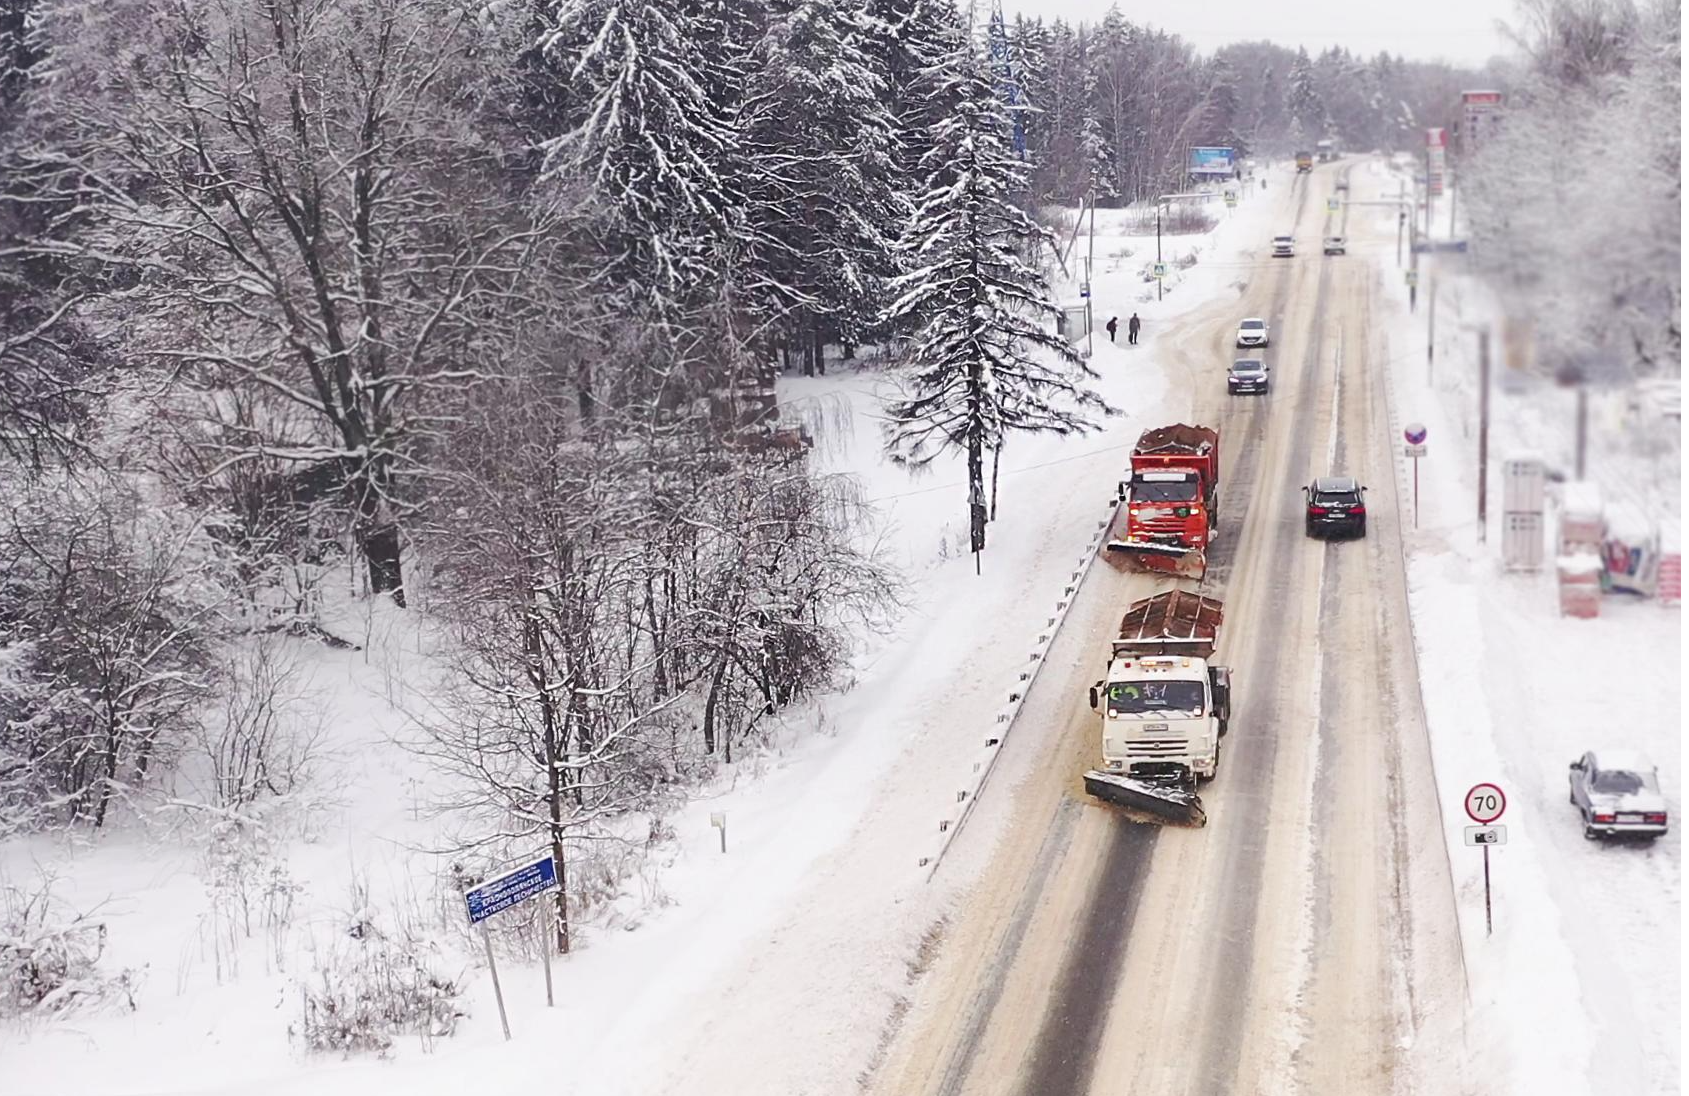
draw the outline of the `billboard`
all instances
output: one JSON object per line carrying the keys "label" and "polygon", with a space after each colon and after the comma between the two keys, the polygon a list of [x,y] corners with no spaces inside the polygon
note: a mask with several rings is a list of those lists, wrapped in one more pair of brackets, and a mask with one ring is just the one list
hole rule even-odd
{"label": "billboard", "polygon": [[1189,174],[1194,175],[1230,176],[1236,172],[1234,150],[1229,147],[1192,147],[1189,151]]}
{"label": "billboard", "polygon": [[1443,194],[1444,185],[1446,146],[1445,130],[1441,127],[1427,128],[1427,186],[1429,194],[1436,196]]}
{"label": "billboard", "polygon": [[1493,136],[1501,119],[1504,106],[1504,94],[1498,91],[1481,90],[1462,92],[1462,123],[1460,135],[1462,153],[1470,153]]}

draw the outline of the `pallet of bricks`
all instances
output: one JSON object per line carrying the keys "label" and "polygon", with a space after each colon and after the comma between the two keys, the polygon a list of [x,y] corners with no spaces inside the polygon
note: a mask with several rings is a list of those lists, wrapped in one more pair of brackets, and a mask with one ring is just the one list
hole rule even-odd
{"label": "pallet of bricks", "polygon": [[1565,486],[1559,517],[1556,562],[1561,615],[1588,619],[1599,616],[1602,591],[1602,556],[1605,531],[1600,494],[1595,484],[1586,482],[1569,482]]}
{"label": "pallet of bricks", "polygon": [[1659,568],[1657,596],[1662,605],[1671,606],[1679,606],[1681,601],[1681,552],[1674,548],[1662,553]]}

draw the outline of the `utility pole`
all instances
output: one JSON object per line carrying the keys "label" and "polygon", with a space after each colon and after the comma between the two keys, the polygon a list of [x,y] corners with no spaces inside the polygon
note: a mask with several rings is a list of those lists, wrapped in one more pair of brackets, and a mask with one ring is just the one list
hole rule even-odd
{"label": "utility pole", "polygon": [[[1161,242],[1163,201],[1158,198],[1157,203],[1156,218],[1157,232],[1156,236],[1157,252],[1157,270],[1161,269],[1162,259],[1162,249]],[[1162,300],[1162,287],[1164,279],[1157,277],[1158,301]]]}
{"label": "utility pole", "polygon": [[1415,242],[1417,234],[1417,217],[1410,226],[1410,271],[1412,275],[1409,282],[1410,314],[1416,310],[1419,255]]}
{"label": "utility pole", "polygon": [[1432,197],[1431,151],[1428,145],[1425,156],[1426,169],[1425,200],[1425,222],[1424,235],[1429,239],[1431,235]]}
{"label": "utility pole", "polygon": [[1405,181],[1399,181],[1398,204],[1398,229],[1396,255],[1399,269],[1402,264],[1402,249],[1404,230],[1407,217],[1407,208],[1405,198]]}
{"label": "utility pole", "polygon": [[1575,467],[1577,479],[1581,480],[1585,477],[1586,467],[1587,440],[1588,394],[1587,385],[1581,377],[1576,389]]}
{"label": "utility pole", "polygon": [[1487,464],[1490,392],[1490,332],[1487,327],[1479,332],[1480,400],[1480,410],[1477,495],[1478,509],[1478,543],[1484,543],[1486,538],[1487,510]]}
{"label": "utility pole", "polygon": [[1449,234],[1451,240],[1457,236],[1456,226],[1456,212],[1458,200],[1458,190],[1448,183],[1444,183],[1448,188],[1450,199]]}
{"label": "utility pole", "polygon": [[1094,288],[1093,282],[1096,198],[1094,187],[1089,195],[1090,217],[1088,248],[1086,263],[1087,353],[1087,359],[1094,353],[1094,316],[1093,312]]}
{"label": "utility pole", "polygon": [[1428,330],[1427,353],[1427,387],[1431,387],[1433,382],[1434,351],[1435,345],[1436,288],[1437,284],[1434,269],[1430,274],[1428,285]]}

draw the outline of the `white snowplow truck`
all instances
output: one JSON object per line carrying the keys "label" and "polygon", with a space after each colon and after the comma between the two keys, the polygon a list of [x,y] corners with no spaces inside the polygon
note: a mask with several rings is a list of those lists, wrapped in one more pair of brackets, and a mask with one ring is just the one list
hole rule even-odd
{"label": "white snowplow truck", "polygon": [[1090,705],[1101,715],[1101,764],[1084,776],[1087,793],[1158,820],[1201,826],[1207,821],[1194,787],[1216,775],[1230,715],[1230,669],[1211,664],[1223,615],[1221,601],[1174,589],[1133,603],[1126,612],[1112,647],[1106,676],[1090,689]]}

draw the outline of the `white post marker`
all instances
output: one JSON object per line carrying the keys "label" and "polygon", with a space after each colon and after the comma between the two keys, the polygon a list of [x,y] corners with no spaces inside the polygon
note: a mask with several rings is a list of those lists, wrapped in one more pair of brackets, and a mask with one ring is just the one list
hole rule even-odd
{"label": "white post marker", "polygon": [[1465,808],[1469,816],[1479,826],[1466,828],[1466,843],[1482,846],[1484,865],[1486,936],[1493,934],[1489,855],[1491,845],[1505,844],[1505,827],[1491,827],[1505,812],[1506,797],[1498,785],[1486,782],[1474,785],[1465,796]]}
{"label": "white post marker", "polygon": [[1415,422],[1407,425],[1404,429],[1403,434],[1406,445],[1404,450],[1406,457],[1413,461],[1413,491],[1414,507],[1413,527],[1417,531],[1419,506],[1419,482],[1418,461],[1427,454],[1426,442],[1427,430],[1423,424]]}
{"label": "white post marker", "polygon": [[720,832],[720,851],[724,854],[727,850],[727,828],[725,812],[710,812],[710,823],[712,827],[717,828]]}

